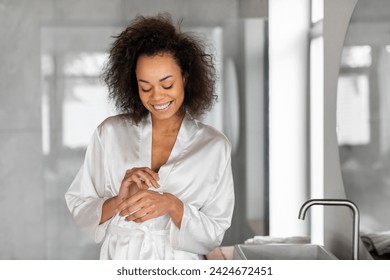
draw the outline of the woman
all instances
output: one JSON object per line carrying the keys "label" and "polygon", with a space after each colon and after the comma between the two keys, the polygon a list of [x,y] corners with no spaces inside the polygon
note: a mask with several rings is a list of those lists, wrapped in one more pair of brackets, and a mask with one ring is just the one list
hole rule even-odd
{"label": "woman", "polygon": [[168,15],[159,15],[155,17],[138,17],[117,37],[112,47],[104,76],[112,97],[123,114],[106,119],[96,130],[87,149],[84,163],[65,196],[69,208],[77,224],[97,242],[102,242],[100,259],[200,259],[221,243],[225,232],[230,226],[234,203],[234,196],[230,157],[230,145],[226,137],[215,129],[194,119],[210,109],[214,100],[214,69],[211,57],[204,53],[204,48],[196,39],[176,29]]}

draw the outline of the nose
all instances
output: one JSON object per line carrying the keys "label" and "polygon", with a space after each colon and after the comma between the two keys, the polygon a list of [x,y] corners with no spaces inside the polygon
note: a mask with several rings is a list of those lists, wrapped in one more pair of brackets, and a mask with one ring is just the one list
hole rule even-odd
{"label": "nose", "polygon": [[151,98],[156,101],[161,100],[165,97],[164,90],[158,87],[155,87],[152,91],[152,93]]}

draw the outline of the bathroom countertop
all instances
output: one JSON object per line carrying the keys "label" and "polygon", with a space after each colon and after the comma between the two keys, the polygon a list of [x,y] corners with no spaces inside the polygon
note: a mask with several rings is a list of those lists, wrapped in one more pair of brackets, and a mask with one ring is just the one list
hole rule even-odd
{"label": "bathroom countertop", "polygon": [[222,246],[216,248],[208,254],[206,256],[206,260],[232,260],[233,258],[234,246]]}

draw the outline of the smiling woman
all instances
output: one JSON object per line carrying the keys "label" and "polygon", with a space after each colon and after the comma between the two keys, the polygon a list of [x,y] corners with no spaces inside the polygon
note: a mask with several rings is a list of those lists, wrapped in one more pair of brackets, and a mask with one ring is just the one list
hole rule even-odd
{"label": "smiling woman", "polygon": [[149,56],[141,56],[138,60],[136,70],[136,74],[139,84],[140,99],[147,110],[151,112],[153,121],[162,120],[176,119],[178,120],[182,118],[183,112],[181,112],[181,108],[184,101],[184,88],[185,80],[181,73],[180,67],[177,64],[172,56],[168,53],[162,53],[151,57]]}
{"label": "smiling woman", "polygon": [[206,47],[203,42],[196,37],[180,31],[180,28],[175,28],[169,15],[161,14],[155,17],[144,18],[140,16],[134,19],[130,25],[118,36],[112,47],[109,60],[105,70],[104,77],[110,91],[110,97],[114,100],[117,107],[121,112],[128,114],[131,119],[137,123],[149,113],[146,107],[142,106],[139,96],[140,80],[146,77],[137,77],[136,68],[144,57],[155,57],[156,55],[169,54],[172,58],[186,81],[185,86],[185,101],[182,108],[194,117],[199,117],[211,109],[217,97],[214,93],[215,89],[215,70],[213,57],[205,51]]}
{"label": "smiling woman", "polygon": [[152,137],[152,161],[151,165],[152,169],[157,172],[162,165],[165,164],[174,145],[184,114],[182,107],[184,100],[184,88],[185,80],[181,73],[181,70],[170,53],[163,53],[152,56],[147,56],[143,55],[138,58],[136,69],[136,74],[139,85],[139,96],[143,105],[151,114],[154,129]]}
{"label": "smiling woman", "polygon": [[97,242],[103,241],[100,259],[199,259],[221,244],[226,230],[230,227],[234,204],[234,195],[231,165],[231,145],[224,135],[212,127],[204,124],[195,119],[212,107],[214,99],[214,68],[211,56],[205,53],[201,42],[175,28],[168,14],[154,17],[137,17],[117,38],[112,47],[105,73],[105,79],[111,95],[122,114],[108,118],[98,126],[87,149],[84,163],[66,194],[67,204],[76,223]]}

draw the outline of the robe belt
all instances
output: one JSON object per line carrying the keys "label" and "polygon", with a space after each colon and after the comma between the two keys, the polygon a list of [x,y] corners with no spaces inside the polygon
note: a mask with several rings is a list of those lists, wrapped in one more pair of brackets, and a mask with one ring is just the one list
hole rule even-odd
{"label": "robe belt", "polygon": [[125,228],[113,225],[109,225],[108,230],[109,234],[114,234],[132,236],[144,236],[141,247],[140,259],[159,259],[163,258],[159,255],[157,247],[154,240],[152,236],[169,236],[169,230],[162,230],[152,231],[145,226],[141,226],[136,228]]}

